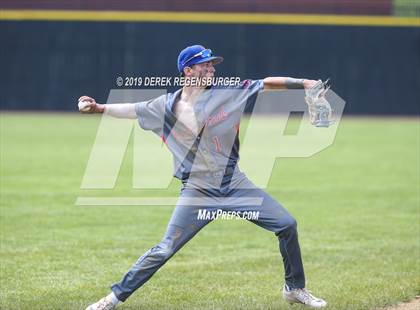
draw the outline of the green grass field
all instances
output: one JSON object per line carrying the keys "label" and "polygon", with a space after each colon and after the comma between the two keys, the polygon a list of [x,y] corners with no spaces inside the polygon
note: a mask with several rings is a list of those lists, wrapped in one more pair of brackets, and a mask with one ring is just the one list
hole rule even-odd
{"label": "green grass field", "polygon": [[[0,309],[81,309],[109,292],[109,285],[119,280],[140,255],[161,240],[173,207],[98,206],[85,207],[75,206],[76,197],[90,193],[79,189],[100,118],[75,114],[14,114],[2,113],[1,118],[1,266]],[[277,159],[268,190],[297,218],[308,288],[328,301],[330,309],[372,309],[411,299],[420,292],[419,155],[420,122],[418,118],[346,118],[340,125],[334,145],[311,158]],[[276,238],[273,234],[247,222],[219,220],[210,224],[167,263],[150,281],[123,304],[122,309],[289,309],[280,296],[283,279],[283,269]],[[106,195],[149,195],[157,193],[131,189],[131,151],[127,153],[115,190],[106,190]],[[163,195],[174,196],[179,189],[175,181]],[[300,305],[290,309],[303,309]]]}

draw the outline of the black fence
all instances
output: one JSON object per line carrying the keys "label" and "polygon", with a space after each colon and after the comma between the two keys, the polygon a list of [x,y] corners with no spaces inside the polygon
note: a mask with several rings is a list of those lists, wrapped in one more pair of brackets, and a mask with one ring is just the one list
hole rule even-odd
{"label": "black fence", "polygon": [[5,21],[0,21],[1,55],[0,59],[1,81],[0,103],[3,110],[75,110],[77,98],[84,93],[93,96],[100,102],[106,100],[110,89],[117,88],[116,77],[177,76],[176,59],[179,52],[185,46],[198,43],[210,48],[217,54],[224,56],[225,61],[217,67],[217,75],[256,79],[271,76],[287,76],[311,78],[331,79],[334,91],[347,101],[345,114],[419,115],[420,105],[420,27],[316,26],[282,25],[208,24],[125,22]]}

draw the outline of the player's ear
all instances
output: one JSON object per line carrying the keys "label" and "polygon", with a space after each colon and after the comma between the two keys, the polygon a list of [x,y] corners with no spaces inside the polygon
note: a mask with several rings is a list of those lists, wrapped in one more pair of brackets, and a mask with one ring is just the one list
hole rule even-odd
{"label": "player's ear", "polygon": [[186,68],[185,66],[183,70],[184,76],[188,76],[192,71],[192,68],[187,66]]}

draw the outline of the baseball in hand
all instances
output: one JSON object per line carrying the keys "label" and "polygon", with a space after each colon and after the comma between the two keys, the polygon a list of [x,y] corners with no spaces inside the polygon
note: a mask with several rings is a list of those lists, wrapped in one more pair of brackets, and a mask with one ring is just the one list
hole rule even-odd
{"label": "baseball in hand", "polygon": [[92,103],[90,101],[86,101],[87,100],[83,101],[79,101],[78,103],[78,107],[80,112],[89,112],[92,108],[92,106],[88,106]]}

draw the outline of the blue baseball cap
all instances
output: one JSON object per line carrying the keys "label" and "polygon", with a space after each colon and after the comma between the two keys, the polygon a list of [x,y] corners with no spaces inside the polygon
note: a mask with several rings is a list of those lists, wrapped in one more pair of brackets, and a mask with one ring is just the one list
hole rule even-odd
{"label": "blue baseball cap", "polygon": [[213,64],[219,64],[224,60],[223,57],[217,56],[213,56],[212,51],[208,49],[201,45],[193,45],[187,47],[180,52],[177,63],[178,69],[180,73],[183,73],[183,69],[186,67],[189,67],[195,64],[204,63],[204,62],[213,61]]}

